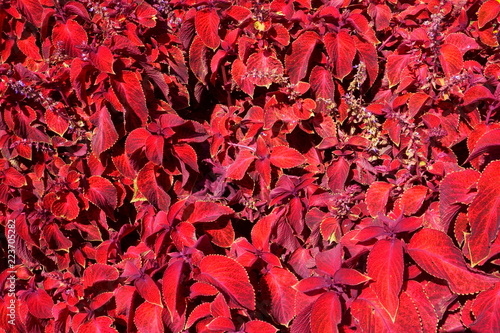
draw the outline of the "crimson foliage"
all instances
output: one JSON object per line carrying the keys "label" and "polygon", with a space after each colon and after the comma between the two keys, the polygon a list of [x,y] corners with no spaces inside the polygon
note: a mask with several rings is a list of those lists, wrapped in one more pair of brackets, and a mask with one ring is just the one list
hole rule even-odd
{"label": "crimson foliage", "polygon": [[499,1],[453,0],[448,1],[252,0],[95,1],[13,0],[0,4],[0,153],[0,220],[3,227],[15,220],[16,240],[16,325],[7,322],[8,267],[1,262],[0,332],[245,332],[249,333],[410,332],[500,332],[500,96]]}

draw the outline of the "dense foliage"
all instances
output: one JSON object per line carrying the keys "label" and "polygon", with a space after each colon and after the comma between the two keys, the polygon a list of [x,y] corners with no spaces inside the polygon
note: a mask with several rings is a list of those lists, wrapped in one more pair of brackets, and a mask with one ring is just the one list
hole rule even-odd
{"label": "dense foliage", "polygon": [[[0,332],[107,332],[245,332],[249,333],[410,332],[500,332],[500,50],[499,46],[500,4],[499,0],[372,0],[172,0],[81,0],[7,0],[0,3],[0,218],[2,233],[15,226],[15,244],[2,238],[2,257],[15,251],[16,265],[10,269],[6,259],[1,262]],[[15,322],[9,323],[9,275],[15,270]]]}

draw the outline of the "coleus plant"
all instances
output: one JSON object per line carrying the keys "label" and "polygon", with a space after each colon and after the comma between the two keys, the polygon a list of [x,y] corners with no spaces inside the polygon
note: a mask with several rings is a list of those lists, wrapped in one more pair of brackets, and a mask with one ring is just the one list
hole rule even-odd
{"label": "coleus plant", "polygon": [[[13,0],[0,3],[0,219],[4,235],[14,226],[15,244],[2,237],[3,258],[15,252],[15,266],[1,260],[0,332],[175,332],[319,333],[338,332],[500,332],[500,151],[500,52],[499,48],[500,4],[499,0],[365,1],[344,0],[200,1],[189,0],[105,1]],[[15,300],[14,320],[6,307]]]}

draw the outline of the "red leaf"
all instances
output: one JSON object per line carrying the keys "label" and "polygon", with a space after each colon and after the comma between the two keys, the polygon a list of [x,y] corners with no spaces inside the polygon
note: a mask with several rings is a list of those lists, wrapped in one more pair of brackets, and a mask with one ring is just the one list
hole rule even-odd
{"label": "red leaf", "polygon": [[135,326],[137,327],[139,333],[161,333],[165,332],[163,323],[162,318],[162,307],[148,302],[145,302],[136,309],[134,319]]}
{"label": "red leaf", "polygon": [[443,44],[440,49],[440,53],[439,58],[445,75],[449,78],[454,75],[458,74],[463,69],[464,65],[462,54],[456,46],[452,44]]}
{"label": "red leaf", "polygon": [[100,316],[89,321],[79,326],[77,333],[118,333],[117,329],[110,327],[113,323],[113,319],[109,317],[104,316]]}
{"label": "red leaf", "polygon": [[36,27],[40,27],[42,23],[43,13],[44,15],[44,9],[42,5],[39,0],[19,0],[14,3],[22,14],[27,18],[29,22],[33,23]]}
{"label": "red leaf", "polygon": [[211,222],[216,221],[220,217],[224,215],[229,215],[234,213],[234,210],[229,207],[215,202],[203,201],[198,201],[194,203],[193,210],[186,222],[194,223],[203,222]]}
{"label": "red leaf", "polygon": [[421,92],[417,92],[411,96],[408,102],[408,109],[410,117],[415,117],[422,107],[430,97],[428,94]]}
{"label": "red leaf", "polygon": [[377,31],[383,30],[389,27],[390,21],[392,17],[392,13],[389,7],[385,4],[381,4],[375,5],[371,4],[368,8],[368,12],[371,17],[375,20],[375,26]]}
{"label": "red leaf", "polygon": [[494,287],[479,294],[473,302],[472,309],[476,319],[470,326],[471,332],[496,332],[500,331],[500,283],[496,283]]}
{"label": "red leaf", "polygon": [[307,70],[309,66],[309,62],[318,41],[319,41],[319,37],[317,33],[312,31],[306,31],[297,38],[293,43],[291,49],[292,49],[291,54],[287,55],[285,59],[285,65],[292,84],[296,84],[297,83],[306,76]]}
{"label": "red leaf", "polygon": [[423,286],[419,283],[413,280],[406,281],[407,284],[405,292],[413,301],[416,306],[421,319],[423,333],[428,332],[435,332],[438,324],[438,319],[437,314],[433,306],[425,292]]}
{"label": "red leaf", "polygon": [[233,63],[231,69],[231,74],[233,78],[242,91],[246,93],[252,97],[254,93],[255,86],[248,77],[247,68],[243,61],[238,58]]}
{"label": "red leaf", "polygon": [[265,298],[271,301],[269,312],[276,322],[282,325],[288,326],[289,322],[295,317],[295,295],[297,292],[293,287],[298,281],[294,274],[285,269],[277,267],[273,267],[266,273],[262,279],[264,290]]}
{"label": "red leaf", "polygon": [[370,280],[370,277],[367,276],[362,274],[358,271],[354,269],[346,268],[341,268],[337,270],[333,276],[335,282],[341,284],[354,286],[359,284],[364,283]]}
{"label": "red leaf", "polygon": [[488,131],[479,138],[473,147],[471,151],[469,156],[465,162],[470,161],[483,154],[487,152],[495,152],[500,149],[500,129],[494,129],[489,131]]}
{"label": "red leaf", "polygon": [[480,48],[479,44],[475,41],[475,39],[468,36],[463,33],[452,33],[447,35],[444,41],[446,44],[450,44],[454,45],[464,54],[469,51],[471,50],[478,49]]}
{"label": "red leaf", "polygon": [[207,328],[211,330],[212,331],[233,332],[235,329],[234,322],[233,324],[232,320],[226,317],[218,317],[214,319],[209,323],[208,322]]}
{"label": "red leaf", "polygon": [[412,238],[408,247],[408,252],[413,259],[420,267],[433,276],[442,279],[446,280],[451,290],[457,294],[472,294],[489,288],[495,279],[472,272],[466,264],[461,252],[458,248],[455,247],[451,239],[443,232],[432,229],[424,228],[415,234]]}
{"label": "red leaf", "polygon": [[53,318],[52,309],[54,305],[52,298],[45,290],[41,289],[37,289],[36,291],[31,292],[27,292],[26,300],[26,304],[30,313],[35,317],[41,319]]}
{"label": "red leaf", "polygon": [[367,261],[367,274],[375,281],[371,286],[373,290],[377,295],[380,302],[387,311],[394,323],[398,311],[399,301],[399,296],[403,283],[403,273],[404,269],[403,252],[403,248],[400,240],[395,239],[391,240],[381,239],[373,247]]}
{"label": "red leaf", "polygon": [[104,105],[100,110],[90,117],[90,121],[92,122],[95,127],[93,132],[91,144],[92,152],[97,156],[112,147],[117,141],[119,137],[108,110]]}
{"label": "red leaf", "polygon": [[239,152],[235,160],[228,167],[226,172],[226,176],[231,179],[240,180],[244,177],[248,169],[251,164],[256,158],[252,151],[245,149],[239,150]]}
{"label": "red leaf", "polygon": [[274,82],[278,82],[282,76],[284,71],[282,63],[271,53],[263,52],[256,52],[249,57],[247,61],[247,75],[252,83],[258,86],[263,86],[268,88]]}
{"label": "red leaf", "polygon": [[237,21],[241,22],[247,19],[252,13],[248,8],[241,6],[236,5],[232,5],[228,8],[227,13],[228,15]]}
{"label": "red leaf", "polygon": [[387,332],[398,332],[393,330],[393,324],[389,315],[378,299],[372,288],[368,287],[362,291],[361,295],[357,297],[351,305],[351,312],[354,320],[361,329],[362,332],[370,333]]}
{"label": "red leaf", "polygon": [[385,214],[386,210],[386,206],[392,189],[395,185],[384,182],[373,182],[369,188],[366,195],[366,201],[367,207],[369,212],[372,217],[376,217],[379,212]]}
{"label": "red leaf", "polygon": [[205,84],[207,83],[206,78],[208,74],[208,63],[207,57],[208,49],[199,36],[197,35],[194,39],[189,49],[189,66],[193,73],[196,77],[201,83]]}
{"label": "red leaf", "polygon": [[180,315],[183,310],[182,293],[182,272],[185,263],[181,260],[174,262],[168,266],[163,275],[163,294],[167,310],[169,311],[170,317],[172,321],[173,319]]}
{"label": "red leaf", "polygon": [[145,125],[149,114],[144,93],[141,84],[142,79],[138,73],[130,71],[123,71],[118,75],[111,77],[111,84],[114,91],[123,107],[126,112],[127,129],[131,130]]}
{"label": "red leaf", "polygon": [[60,251],[64,251],[68,252],[72,245],[72,243],[62,232],[59,227],[54,223],[50,223],[43,228],[42,232],[44,239],[48,245],[49,248],[55,250]]}
{"label": "red leaf", "polygon": [[317,301],[313,304],[311,312],[311,333],[334,333],[339,332],[338,325],[342,318],[342,308],[337,294],[333,291],[329,291],[320,296]]}
{"label": "red leaf", "polygon": [[275,166],[279,168],[291,168],[296,167],[304,163],[305,159],[303,155],[293,148],[289,148],[285,146],[278,146],[273,148],[271,154],[270,158],[270,162]]}
{"label": "red leaf", "polygon": [[66,192],[68,193],[60,194],[59,198],[52,203],[51,209],[54,215],[68,220],[72,220],[76,219],[80,211],[77,198],[75,196],[72,192]]}
{"label": "red leaf", "polygon": [[152,162],[157,165],[162,165],[163,161],[164,153],[164,146],[165,140],[162,135],[156,135],[150,134],[147,138],[145,142],[145,153],[147,158]]}
{"label": "red leaf", "polygon": [[205,45],[210,48],[215,50],[220,44],[220,38],[218,34],[219,28],[220,19],[218,14],[215,9],[205,9],[196,12],[195,19],[195,25],[196,31]]}
{"label": "red leaf", "polygon": [[137,17],[137,19],[140,24],[149,28],[152,28],[156,26],[156,18],[157,10],[147,3],[145,2],[141,2],[136,8],[135,13]]}
{"label": "red leaf", "polygon": [[94,264],[84,269],[83,280],[83,285],[85,289],[92,286],[96,283],[104,281],[114,281],[119,278],[119,274],[118,270],[114,267],[108,265],[102,264]]}
{"label": "red leaf", "polygon": [[421,185],[417,185],[410,188],[405,191],[401,197],[400,201],[399,201],[405,215],[412,215],[416,213],[421,207],[426,197],[428,189],[426,186]]}
{"label": "red leaf", "polygon": [[406,292],[402,292],[399,298],[399,306],[395,323],[395,332],[416,333],[425,333],[422,329],[421,323],[422,321],[420,314],[416,305]]}
{"label": "red leaf", "polygon": [[134,284],[140,296],[148,302],[159,306],[163,308],[163,304],[162,304],[160,291],[157,285],[149,275],[145,274],[134,281]]}
{"label": "red leaf", "polygon": [[471,192],[471,188],[477,183],[480,175],[477,171],[470,169],[465,170],[456,172],[449,174],[441,181],[440,190],[439,210],[442,226],[441,232],[447,232],[450,224],[460,209],[461,207],[460,203],[469,204],[477,193]]}
{"label": "red leaf", "polygon": [[163,170],[156,166],[152,162],[148,162],[139,172],[137,178],[137,189],[146,197],[149,202],[159,209],[162,210],[168,211],[171,201],[170,197],[166,192],[166,191],[170,185],[169,179]]}
{"label": "red leaf", "polygon": [[322,66],[315,66],[311,72],[310,78],[310,82],[311,88],[315,96],[318,103],[318,111],[320,112],[327,113],[333,105],[334,101],[334,96],[335,88],[332,76],[332,74]]}
{"label": "red leaf", "polygon": [[260,320],[252,320],[245,323],[244,329],[246,333],[275,333],[279,331],[275,328],[275,327],[268,323]]}
{"label": "red leaf", "polygon": [[81,47],[85,47],[87,45],[88,39],[86,32],[82,26],[78,23],[72,19],[68,19],[65,23],[61,22],[57,22],[54,27],[52,33],[52,42],[55,47],[59,48],[66,54],[72,57],[78,57],[82,56],[82,51]]}
{"label": "red leaf", "polygon": [[249,280],[247,273],[243,267],[233,259],[219,255],[209,255],[202,259],[199,266],[200,273],[197,277],[197,280],[210,283],[220,290],[230,301],[229,305],[232,307],[243,307],[251,310],[255,310],[255,293],[252,285]]}
{"label": "red leaf", "polygon": [[480,263],[488,257],[492,243],[495,239],[498,233],[500,218],[500,161],[494,161],[485,168],[478,182],[478,191],[468,210],[468,215],[471,228],[471,234],[468,240],[468,244],[472,267]]}
{"label": "red leaf", "polygon": [[370,42],[365,40],[359,36],[354,36],[353,38],[355,42],[356,48],[362,61],[364,62],[366,67],[366,71],[368,75],[369,81],[369,86],[373,85],[379,73],[379,63],[377,50],[375,46]]}
{"label": "red leaf", "polygon": [[104,211],[105,211],[108,216],[113,216],[113,213],[117,206],[117,190],[109,180],[100,176],[91,176],[88,180],[88,187],[85,194],[86,198]]}
{"label": "red leaf", "polygon": [[175,153],[175,154],[180,160],[181,161],[186,164],[193,170],[197,172],[199,172],[199,170],[197,160],[197,155],[195,150],[188,144],[176,144],[172,146]]}
{"label": "red leaf", "polygon": [[387,79],[388,77],[390,88],[400,83],[401,79],[402,79],[401,75],[403,71],[410,63],[412,59],[412,56],[408,54],[402,55],[392,55],[388,56],[387,60],[386,71]]}
{"label": "red leaf", "polygon": [[463,101],[463,105],[469,105],[476,102],[483,100],[494,100],[495,98],[488,88],[482,85],[477,85],[470,87],[465,93],[463,97],[464,103]]}
{"label": "red leaf", "polygon": [[333,75],[337,78],[341,80],[353,70],[352,63],[356,54],[356,46],[353,39],[345,29],[341,29],[337,35],[329,33],[324,36],[324,42],[328,55],[334,66]]}
{"label": "red leaf", "polygon": [[126,140],[125,145],[125,150],[126,154],[130,156],[131,155],[138,150],[141,149],[145,148],[147,140],[152,134],[144,128],[138,128],[129,133]]}
{"label": "red leaf", "polygon": [[112,74],[116,74],[113,70],[114,55],[111,51],[107,46],[102,45],[98,47],[96,52],[90,53],[90,58],[94,66],[101,71],[107,73]]}
{"label": "red leaf", "polygon": [[37,41],[35,37],[31,34],[26,38],[17,40],[17,45],[22,52],[29,58],[36,61],[41,61],[43,60],[40,54],[40,50],[36,42]]}
{"label": "red leaf", "polygon": [[486,24],[494,19],[499,15],[500,11],[500,3],[496,0],[489,0],[482,4],[477,13],[478,19],[478,26],[479,28],[483,28]]}

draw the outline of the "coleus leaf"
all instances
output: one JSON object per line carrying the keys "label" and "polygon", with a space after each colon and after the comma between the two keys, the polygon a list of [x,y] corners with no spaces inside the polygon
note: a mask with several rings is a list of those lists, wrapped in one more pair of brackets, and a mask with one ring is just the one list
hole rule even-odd
{"label": "coleus leaf", "polygon": [[329,100],[333,103],[334,98],[335,86],[333,81],[332,74],[322,66],[315,66],[311,72],[309,81],[311,86],[311,88],[315,95],[316,99],[318,103],[318,108],[320,112],[326,112],[328,107],[330,107],[332,104],[326,104],[322,99],[326,101]]}
{"label": "coleus leaf", "polygon": [[81,47],[86,47],[88,40],[87,34],[83,27],[79,23],[72,19],[69,19],[64,22],[57,22],[54,27],[52,31],[52,43],[57,47],[61,48],[62,51],[68,55],[73,57],[77,57],[82,55]]}
{"label": "coleus leaf", "polygon": [[256,158],[252,151],[246,149],[242,149],[238,154],[233,162],[228,167],[226,172],[226,176],[231,179],[240,180],[244,177],[248,169],[252,163]]}
{"label": "coleus leaf", "polygon": [[442,224],[442,229],[440,230],[447,232],[450,224],[462,206],[459,204],[469,204],[477,193],[471,191],[472,188],[477,182],[481,173],[471,169],[464,170],[448,174],[441,182],[440,189],[439,211]]}
{"label": "coleus leaf", "polygon": [[88,186],[85,192],[85,196],[86,198],[104,211],[105,211],[108,216],[113,216],[113,213],[117,206],[117,190],[115,186],[107,179],[100,176],[92,176],[87,179]]}
{"label": "coleus leaf", "polygon": [[111,74],[115,74],[114,69],[113,71],[114,56],[110,49],[106,46],[102,45],[98,47],[96,52],[90,52],[90,58],[94,66],[101,71],[107,73]]}
{"label": "coleus leaf", "polygon": [[60,195],[58,199],[53,202],[51,208],[53,214],[59,217],[64,218],[68,220],[72,220],[76,219],[79,214],[80,210],[78,203],[78,199],[76,197],[73,192],[68,192]]}
{"label": "coleus leaf", "polygon": [[285,66],[288,74],[290,78],[291,83],[295,84],[305,77],[309,66],[310,59],[315,49],[316,45],[319,40],[319,37],[317,33],[312,31],[306,31],[297,38],[292,44],[291,50],[291,54],[287,55],[285,59]]}
{"label": "coleus leaf", "polygon": [[7,185],[8,186],[19,188],[23,186],[27,185],[26,178],[23,174],[12,167],[7,168],[2,170],[3,174],[3,184]]}
{"label": "coleus leaf", "polygon": [[26,297],[25,301],[29,311],[31,315],[37,318],[42,319],[53,318],[52,309],[54,305],[52,298],[45,290],[41,289],[37,289],[32,292],[27,292],[24,297]]}
{"label": "coleus leaf", "polygon": [[[258,86],[263,86],[268,88],[273,82],[277,82],[282,75],[284,71],[282,63],[271,53],[267,52],[261,51],[252,54],[248,59],[246,64],[249,77],[249,80],[254,84]],[[255,73],[255,76],[254,76],[250,73]]]}
{"label": "coleus leaf", "polygon": [[440,53],[439,58],[445,75],[449,78],[454,75],[458,74],[463,68],[464,64],[461,51],[454,45],[452,44],[443,44],[440,48]]}
{"label": "coleus leaf", "polygon": [[484,2],[479,9],[477,14],[478,18],[478,28],[482,28],[488,23],[494,19],[499,15],[500,11],[500,3],[496,0],[489,0],[485,2]]}
{"label": "coleus leaf", "polygon": [[215,9],[202,9],[204,10],[197,11],[195,17],[195,25],[196,31],[198,35],[206,46],[212,49],[216,49],[220,44],[220,38],[218,34],[220,21],[219,15]]}
{"label": "coleus leaf", "polygon": [[362,291],[361,295],[356,298],[351,305],[351,312],[358,327],[360,327],[362,331],[367,333],[388,332],[393,332],[393,323],[387,311],[381,304],[372,288],[368,287]]}
{"label": "coleus leaf", "polygon": [[118,270],[114,267],[109,265],[103,264],[94,264],[85,269],[83,276],[83,285],[85,289],[92,286],[96,283],[104,281],[114,281],[119,278],[119,274]]}
{"label": "coleus leaf", "polygon": [[473,302],[472,309],[476,319],[470,326],[471,332],[495,332],[500,330],[500,283],[496,283],[493,287],[480,293]]}
{"label": "coleus leaf", "polygon": [[98,156],[103,152],[109,149],[115,144],[119,137],[108,110],[104,105],[100,110],[90,117],[90,121],[92,122],[95,127],[93,132],[91,144],[92,152]]}
{"label": "coleus leaf", "polygon": [[77,333],[118,333],[117,329],[110,327],[113,323],[113,319],[109,317],[105,316],[100,316],[79,326]]}
{"label": "coleus leaf", "polygon": [[311,333],[334,333],[339,332],[338,325],[342,318],[342,307],[337,293],[330,291],[320,296],[312,306],[311,315]]}
{"label": "coleus leaf", "polygon": [[146,100],[141,83],[142,79],[138,73],[130,71],[122,71],[115,75],[111,76],[111,85],[122,106],[126,114],[127,129],[132,130],[138,127],[145,126],[149,112],[146,104]]}
{"label": "coleus leaf", "polygon": [[465,93],[463,99],[464,100],[463,104],[465,105],[469,105],[476,102],[483,100],[494,100],[495,98],[488,88],[482,85],[477,85],[470,87]]}
{"label": "coleus leaf", "polygon": [[220,217],[224,215],[229,215],[234,213],[233,209],[215,202],[205,201],[198,201],[193,204],[193,209],[186,222],[194,223],[203,222],[211,222],[216,221]]}
{"label": "coleus leaf", "polygon": [[468,215],[471,228],[471,233],[468,242],[469,251],[471,258],[471,264],[474,266],[488,257],[492,243],[498,235],[500,216],[500,188],[498,185],[500,181],[500,161],[494,161],[485,168],[478,182],[478,191],[468,210]]}
{"label": "coleus leaf", "polygon": [[401,75],[403,71],[411,62],[412,56],[408,54],[403,54],[401,55],[392,55],[388,56],[387,60],[386,73],[389,82],[390,88],[400,83],[401,79]]}
{"label": "coleus leaf", "polygon": [[170,182],[167,176],[161,167],[155,166],[152,162],[148,162],[139,172],[137,176],[137,189],[146,197],[149,202],[159,209],[162,210],[168,211],[171,199],[170,198],[166,191],[170,185]]}
{"label": "coleus leaf", "polygon": [[353,39],[345,29],[341,29],[337,34],[329,33],[325,35],[323,40],[329,57],[334,66],[333,75],[337,78],[341,80],[353,70],[352,63],[356,54],[356,46]]}
{"label": "coleus leaf", "polygon": [[495,279],[472,271],[467,265],[460,250],[456,248],[450,238],[444,233],[435,229],[424,228],[416,233],[412,238],[407,249],[410,255],[420,267],[430,274],[438,278],[446,280],[451,290],[457,294],[472,294],[489,288]]}
{"label": "coleus leaf", "polygon": [[203,258],[199,264],[200,274],[195,278],[200,281],[210,283],[220,290],[225,296],[229,298],[229,304],[233,307],[240,307],[252,310],[255,310],[255,293],[252,285],[249,280],[248,275],[243,266],[231,258],[219,255],[210,255]]}
{"label": "coleus leaf", "polygon": [[375,244],[368,257],[367,264],[367,273],[375,282],[370,286],[377,295],[380,302],[387,311],[394,323],[398,311],[399,301],[399,296],[402,288],[403,282],[404,261],[403,260],[403,247],[401,241],[397,239],[388,240],[382,239]]}
{"label": "coleus leaf", "polygon": [[285,269],[277,267],[273,267],[266,273],[262,279],[262,283],[264,287],[265,293],[271,301],[269,312],[277,323],[287,326],[295,315],[295,297],[296,291],[293,287],[298,281],[294,274]]}
{"label": "coleus leaf", "polygon": [[300,165],[305,162],[304,156],[294,149],[284,146],[277,146],[272,149],[270,157],[270,162],[275,166],[281,168],[291,168],[296,167]]}
{"label": "coleus leaf", "polygon": [[27,18],[29,22],[33,23],[36,27],[40,27],[42,23],[42,20],[44,12],[44,8],[41,3],[37,0],[19,0],[14,3],[18,10]]}
{"label": "coleus leaf", "polygon": [[266,322],[259,320],[252,320],[244,324],[244,331],[247,333],[275,333],[279,331],[272,325]]}
{"label": "coleus leaf", "polygon": [[162,318],[162,312],[163,308],[155,304],[149,302],[145,302],[136,309],[134,319],[135,326],[136,326],[139,333],[161,333],[165,332],[163,323]]}
{"label": "coleus leaf", "polygon": [[160,291],[157,285],[149,275],[145,274],[144,275],[135,280],[134,284],[140,296],[148,302],[152,304],[157,305],[163,308],[163,304],[162,304]]}
{"label": "coleus leaf", "polygon": [[393,189],[394,185],[389,183],[383,182],[373,182],[369,188],[366,195],[366,201],[367,207],[369,212],[372,217],[376,217],[379,212],[385,213],[387,203],[392,189]]}
{"label": "coleus leaf", "polygon": [[472,151],[471,151],[469,156],[466,161],[466,162],[470,161],[487,152],[495,152],[500,149],[500,144],[498,140],[500,139],[500,129],[493,129],[488,131],[479,138],[473,147]]}
{"label": "coleus leaf", "polygon": [[175,261],[168,266],[163,275],[163,287],[162,289],[166,307],[169,313],[172,321],[176,317],[175,314],[180,315],[181,310],[182,288],[182,274],[184,265],[184,261],[179,260]]}
{"label": "coleus leaf", "polygon": [[50,249],[68,252],[72,245],[72,241],[65,236],[58,226],[54,223],[49,223],[51,224],[46,225],[42,231],[44,238]]}
{"label": "coleus leaf", "polygon": [[45,115],[47,125],[51,130],[62,136],[67,130],[69,126],[69,123],[67,119],[66,119],[62,116],[57,114],[53,111],[51,109],[47,109]]}
{"label": "coleus leaf", "polygon": [[401,197],[399,203],[401,206],[405,215],[412,215],[416,213],[421,207],[426,197],[428,189],[426,186],[420,185],[416,185],[406,190]]}

